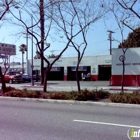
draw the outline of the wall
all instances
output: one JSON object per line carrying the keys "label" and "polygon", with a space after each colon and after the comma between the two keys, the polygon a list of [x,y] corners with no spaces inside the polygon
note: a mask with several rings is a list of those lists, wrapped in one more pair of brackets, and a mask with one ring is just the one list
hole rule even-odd
{"label": "wall", "polygon": [[[133,86],[140,85],[140,48],[128,48],[125,55],[125,68],[124,85],[127,86]],[[122,60],[121,62],[122,56],[123,54],[122,49],[113,49],[112,52],[112,76],[111,85],[119,86],[121,85],[122,73],[123,69]]]}
{"label": "wall", "polygon": [[[80,66],[90,66],[91,68],[91,80],[95,80],[94,81],[98,80],[98,65],[111,65],[111,56],[109,55],[106,55],[102,56],[91,56],[83,57],[83,59],[81,61]],[[77,57],[63,57],[58,60],[58,61],[54,63],[53,67],[64,67],[64,80],[67,80],[67,67],[69,67],[76,66],[77,64]],[[40,68],[40,59],[34,59],[33,64],[34,62],[34,70],[37,69],[39,70]],[[29,60],[28,67],[29,74],[31,74],[31,60]],[[46,61],[45,63],[44,61],[44,67],[48,66],[47,65]],[[48,60],[51,62],[54,60],[51,58]]]}

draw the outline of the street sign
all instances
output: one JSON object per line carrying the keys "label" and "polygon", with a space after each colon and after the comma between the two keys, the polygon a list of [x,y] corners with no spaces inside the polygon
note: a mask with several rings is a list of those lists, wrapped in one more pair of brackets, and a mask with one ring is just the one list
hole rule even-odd
{"label": "street sign", "polygon": [[16,55],[16,46],[11,44],[0,43],[0,54],[11,55]]}

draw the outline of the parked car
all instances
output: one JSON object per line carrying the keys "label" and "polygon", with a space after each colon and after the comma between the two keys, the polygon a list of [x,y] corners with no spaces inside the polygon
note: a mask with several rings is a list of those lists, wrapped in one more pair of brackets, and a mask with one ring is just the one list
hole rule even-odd
{"label": "parked car", "polygon": [[5,75],[4,76],[5,83],[6,82],[12,83],[11,84],[15,82],[20,83],[22,83],[22,74],[21,74],[18,72],[9,72]]}
{"label": "parked car", "polygon": [[40,76],[38,75],[33,75],[33,80],[36,81],[40,81]]}
{"label": "parked car", "polygon": [[23,74],[22,77],[22,81],[25,82],[31,82],[31,76],[27,74]]}

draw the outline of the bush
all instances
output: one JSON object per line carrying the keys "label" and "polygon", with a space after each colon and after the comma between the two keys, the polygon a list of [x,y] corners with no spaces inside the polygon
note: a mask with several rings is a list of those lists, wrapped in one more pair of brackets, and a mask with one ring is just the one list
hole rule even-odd
{"label": "bush", "polygon": [[108,98],[110,95],[111,94],[107,91],[103,91],[102,89],[95,92],[97,92],[97,97],[100,99]]}
{"label": "bush", "polygon": [[14,90],[6,92],[2,95],[4,96],[17,97],[22,97],[22,93],[21,90]]}
{"label": "bush", "polygon": [[12,90],[4,93],[3,96],[17,97],[21,97],[30,98],[40,98],[41,96],[41,92],[39,91],[29,91],[26,89],[22,89],[24,90]]}
{"label": "bush", "polygon": [[140,104],[140,93],[136,91],[132,93],[127,93],[113,94],[110,95],[110,99],[112,102],[119,103],[123,103],[136,104]]}
{"label": "bush", "polygon": [[11,90],[14,88],[9,88],[10,91],[4,93],[4,96],[18,97],[31,98],[35,98],[54,99],[71,100],[79,100],[84,101],[93,100],[97,100],[105,98],[108,98],[110,93],[102,90],[97,91],[97,90],[90,91],[86,89],[81,91],[79,94],[77,91],[66,92],[62,92],[48,93],[48,94],[40,92],[41,91],[31,91],[26,89],[26,88],[22,90]]}
{"label": "bush", "polygon": [[84,101],[91,100],[95,100],[95,96],[96,96],[93,91],[89,91],[86,89],[84,90],[83,90],[79,93],[77,93],[75,100],[80,100]]}
{"label": "bush", "polygon": [[59,93],[52,93],[48,94],[47,98],[50,99],[67,99],[66,93],[62,92],[57,92]]}
{"label": "bush", "polygon": [[109,92],[101,90],[96,90],[90,91],[86,89],[84,90],[82,90],[81,93],[78,93],[75,100],[80,100],[84,101],[91,100],[98,100],[106,98],[108,98],[110,94]]}
{"label": "bush", "polygon": [[9,91],[16,90],[14,87],[9,86],[7,88],[6,86],[7,92]]}

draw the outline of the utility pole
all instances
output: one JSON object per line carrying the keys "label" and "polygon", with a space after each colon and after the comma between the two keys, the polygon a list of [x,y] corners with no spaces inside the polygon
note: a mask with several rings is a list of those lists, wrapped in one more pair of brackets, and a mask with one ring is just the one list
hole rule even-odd
{"label": "utility pole", "polygon": [[112,55],[112,41],[113,41],[112,37],[112,33],[116,33],[110,30],[108,30],[109,34],[108,40],[110,41],[110,55]]}
{"label": "utility pole", "polygon": [[40,20],[41,34],[41,53],[40,51],[41,55],[41,85],[43,85],[44,81],[44,62],[43,58],[44,52],[44,35],[45,37],[44,32],[44,0],[40,0]]}

